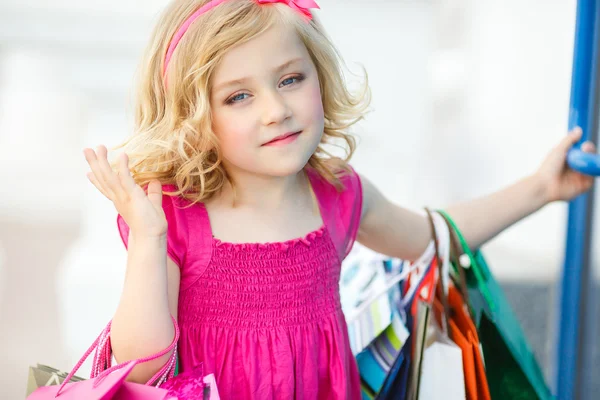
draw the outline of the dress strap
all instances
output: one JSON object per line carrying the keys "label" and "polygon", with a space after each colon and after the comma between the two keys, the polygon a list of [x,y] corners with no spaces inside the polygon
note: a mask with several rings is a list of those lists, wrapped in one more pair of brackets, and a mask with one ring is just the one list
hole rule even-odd
{"label": "dress strap", "polygon": [[212,258],[213,242],[212,232],[208,215],[205,205],[201,202],[190,207],[186,210],[187,214],[190,246],[188,252],[190,262],[186,270],[182,272],[180,290],[184,290],[192,286],[205,272]]}

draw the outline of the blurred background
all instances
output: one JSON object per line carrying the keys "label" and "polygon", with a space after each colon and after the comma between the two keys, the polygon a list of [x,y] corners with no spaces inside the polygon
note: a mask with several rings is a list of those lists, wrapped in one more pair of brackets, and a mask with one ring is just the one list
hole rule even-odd
{"label": "blurred background", "polygon": [[[166,0],[122,0],[86,1],[64,0],[0,0],[0,243],[0,392],[4,400],[24,398],[28,366],[38,362],[69,371],[112,316],[118,302],[127,258],[116,229],[116,210],[87,180],[82,148],[105,144],[113,147],[132,131],[132,80],[151,28]],[[352,165],[372,180],[387,196],[406,207],[439,206],[492,192],[534,171],[550,148],[566,134],[575,18],[575,0],[321,0],[320,16],[351,70],[360,75],[360,64],[366,67],[373,93],[372,112],[355,130],[360,143]],[[556,288],[562,267],[566,222],[566,204],[553,204],[509,229],[484,247],[490,266],[504,287],[549,378],[552,374]],[[87,363],[78,375],[87,376],[90,367]]]}

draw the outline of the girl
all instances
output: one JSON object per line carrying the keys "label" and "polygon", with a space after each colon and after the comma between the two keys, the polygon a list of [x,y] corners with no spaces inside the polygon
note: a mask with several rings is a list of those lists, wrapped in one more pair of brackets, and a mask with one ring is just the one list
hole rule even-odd
{"label": "girl", "polygon": [[[120,362],[146,356],[167,347],[174,336],[173,315],[181,329],[178,352],[182,372],[203,362],[205,371],[215,373],[219,390],[224,399],[360,399],[359,375],[350,348],[338,291],[340,264],[356,240],[377,251],[400,259],[415,259],[426,249],[432,235],[425,217],[388,202],[372,184],[347,165],[355,146],[346,130],[361,119],[368,104],[368,89],[355,97],[345,88],[337,53],[311,10],[318,7],[312,0],[177,0],[168,7],[156,28],[141,71],[136,112],[136,133],[128,142],[114,169],[108,164],[106,147],[83,150],[90,166],[89,179],[117,207],[119,230],[128,249],[127,269],[122,296],[112,324],[111,342],[115,356]],[[592,179],[569,170],[564,163],[567,150],[580,139],[581,131],[574,131],[553,149],[536,173],[495,194],[447,209],[474,248],[551,201],[571,199],[591,188]],[[137,366],[129,378],[145,383],[169,357]],[[344,160],[331,156],[323,146],[334,141],[346,143],[348,152]],[[592,143],[586,143],[583,150],[594,151]]]}

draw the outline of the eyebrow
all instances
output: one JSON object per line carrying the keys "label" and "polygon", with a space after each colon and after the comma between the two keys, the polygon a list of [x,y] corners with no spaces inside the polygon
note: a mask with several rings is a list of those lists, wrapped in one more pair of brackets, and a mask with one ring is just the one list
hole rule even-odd
{"label": "eyebrow", "polygon": [[[215,86],[213,91],[219,91],[224,89],[230,86],[238,85],[250,80],[250,77],[245,77],[243,78],[237,79],[225,82]],[[274,73],[278,73],[287,68],[291,65],[303,61],[303,58],[294,58],[277,67],[273,71]]]}

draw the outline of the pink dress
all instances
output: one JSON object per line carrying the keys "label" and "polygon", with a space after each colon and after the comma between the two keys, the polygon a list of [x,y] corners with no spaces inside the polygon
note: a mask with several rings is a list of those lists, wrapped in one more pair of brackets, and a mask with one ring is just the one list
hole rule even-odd
{"label": "pink dress", "polygon": [[[188,370],[203,361],[206,373],[215,373],[221,399],[360,399],[360,380],[355,360],[350,349],[347,327],[341,308],[339,290],[341,260],[348,254],[356,237],[362,208],[362,189],[358,175],[353,173],[342,178],[345,188],[340,193],[313,170],[307,170],[324,222],[321,228],[301,238],[284,242],[261,244],[240,244],[224,243],[213,237],[206,208],[200,203],[188,208],[184,199],[163,196],[163,205],[168,221],[168,255],[181,267],[181,279],[178,314],[180,328],[179,357],[181,371]],[[126,245],[129,228],[119,216],[119,229]]]}

